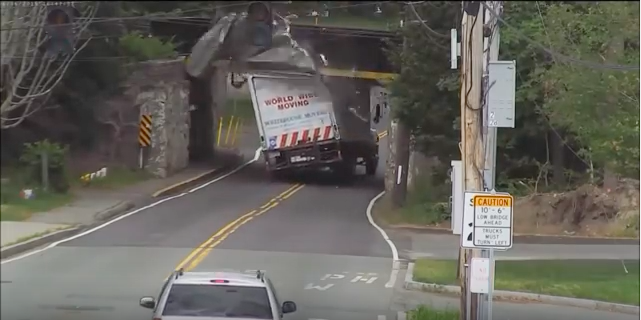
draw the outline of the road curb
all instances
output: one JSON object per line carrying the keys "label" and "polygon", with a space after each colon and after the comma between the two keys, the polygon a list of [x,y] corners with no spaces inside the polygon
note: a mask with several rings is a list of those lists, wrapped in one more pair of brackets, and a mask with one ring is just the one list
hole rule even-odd
{"label": "road curb", "polygon": [[[0,259],[5,259],[32,250],[50,243],[56,242],[73,236],[85,231],[93,228],[107,221],[122,215],[128,212],[137,206],[134,202],[127,201],[123,201],[103,211],[94,214],[94,220],[91,224],[73,226],[67,229],[60,230],[45,234],[41,236],[8,246],[0,249]],[[214,176],[226,171],[230,168],[238,167],[238,163],[242,163],[244,157],[241,155],[236,155],[232,161],[216,169],[210,171],[206,174],[202,174],[185,182],[184,184],[175,185],[174,189],[168,190],[162,189],[168,194],[179,189],[187,188],[188,186],[197,184]],[[153,195],[152,198],[160,196]]]}
{"label": "road curb", "polygon": [[106,221],[126,213],[130,210],[135,207],[134,203],[126,201],[115,205],[94,215],[95,221],[90,224],[84,225],[80,225],[61,230],[51,232],[43,235],[36,238],[5,247],[0,250],[0,259],[5,259],[36,248],[71,237],[96,226]]}
{"label": "road curb", "polygon": [[157,191],[151,196],[154,198],[162,197],[168,195],[178,193],[178,192],[193,186],[197,185],[206,180],[208,180],[216,176],[240,165],[244,160],[244,156],[240,155],[236,155],[230,163],[225,164],[196,176],[173,185]]}
{"label": "road curb", "polygon": [[[640,306],[629,305],[605,302],[593,300],[562,297],[547,295],[499,290],[494,290],[494,300],[505,301],[528,302],[537,302],[546,304],[575,307],[597,310],[608,311],[629,314],[640,315]],[[409,263],[405,277],[404,288],[408,290],[447,294],[451,294],[460,295],[461,290],[459,286],[435,284],[418,282],[413,280],[413,275],[414,263]]]}
{"label": "road curb", "polygon": [[[515,243],[531,243],[526,241],[530,239],[540,239],[540,241],[548,241],[545,243],[552,243],[553,239],[555,244],[579,244],[584,243],[607,244],[639,244],[639,238],[621,237],[589,237],[583,236],[561,235],[531,234],[519,233],[515,233],[514,236]],[[393,225],[387,224],[386,227],[393,230],[407,231],[420,233],[435,234],[443,234],[452,235],[452,230],[440,227],[401,225]]]}
{"label": "road curb", "polygon": [[97,223],[101,223],[107,220],[109,220],[115,217],[123,214],[136,206],[134,203],[127,201],[123,201],[107,209],[97,213],[94,216],[94,221],[89,225],[93,225]]}
{"label": "road curb", "polygon": [[70,228],[56,231],[31,239],[5,247],[0,250],[0,259],[5,259],[12,256],[19,254],[23,252],[31,250],[52,242],[58,241],[74,235],[78,233],[81,228],[73,227]]}

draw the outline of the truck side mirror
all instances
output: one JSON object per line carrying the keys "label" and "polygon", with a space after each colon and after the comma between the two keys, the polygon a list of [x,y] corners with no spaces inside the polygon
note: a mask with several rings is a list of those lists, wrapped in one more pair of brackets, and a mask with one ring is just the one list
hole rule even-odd
{"label": "truck side mirror", "polygon": [[374,123],[378,124],[380,122],[381,114],[381,109],[380,104],[377,104],[375,108]]}

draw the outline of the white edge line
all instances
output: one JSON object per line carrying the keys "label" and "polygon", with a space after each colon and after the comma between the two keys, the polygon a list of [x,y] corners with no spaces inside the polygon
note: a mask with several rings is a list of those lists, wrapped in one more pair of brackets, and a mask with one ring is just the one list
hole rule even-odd
{"label": "white edge line", "polygon": [[223,179],[241,170],[251,164],[255,162],[259,159],[261,150],[259,147],[255,152],[254,157],[250,160],[243,164],[237,167],[231,171],[215,179],[194,188],[188,191],[187,193],[191,193],[206,187]]}
{"label": "white edge line", "polygon": [[99,230],[108,226],[116,222],[138,213],[161,204],[167,201],[182,197],[221,180],[237,172],[258,160],[260,156],[261,149],[258,148],[255,153],[254,158],[243,164],[231,171],[217,178],[202,185],[180,194],[163,199],[115,218],[95,227],[65,239],[59,240],[39,249],[33,250],[21,255],[1,261],[0,264],[1,265],[26,258],[57,246],[64,243],[71,241]]}
{"label": "white edge line", "polygon": [[392,252],[393,261],[392,262],[392,268],[389,279],[385,286],[387,288],[393,288],[399,271],[399,260],[398,251],[394,243],[390,239],[385,231],[378,225],[374,221],[372,214],[372,209],[376,201],[380,199],[385,193],[385,191],[383,191],[372,199],[370,201],[367,207],[366,212],[367,218],[370,224],[380,232],[383,238],[389,246]]}

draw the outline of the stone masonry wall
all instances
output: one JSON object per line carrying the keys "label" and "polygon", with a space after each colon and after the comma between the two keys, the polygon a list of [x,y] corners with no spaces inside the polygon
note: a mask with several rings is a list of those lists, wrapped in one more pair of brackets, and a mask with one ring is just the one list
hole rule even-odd
{"label": "stone masonry wall", "polygon": [[136,106],[139,106],[140,115],[147,114],[152,115],[152,144],[145,154],[146,169],[157,177],[165,177],[188,166],[189,154],[188,150],[189,142],[190,114],[188,96],[189,84],[185,77],[183,59],[176,60],[164,60],[144,62],[133,66],[133,70],[126,82],[126,95],[132,97]]}

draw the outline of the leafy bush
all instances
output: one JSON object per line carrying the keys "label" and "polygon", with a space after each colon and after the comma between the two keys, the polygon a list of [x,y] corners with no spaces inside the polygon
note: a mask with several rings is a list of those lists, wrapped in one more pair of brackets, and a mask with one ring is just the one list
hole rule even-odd
{"label": "leafy bush", "polygon": [[119,38],[119,44],[123,55],[128,57],[135,61],[145,61],[157,59],[163,59],[174,58],[178,55],[175,50],[175,45],[169,41],[165,42],[155,37],[145,37],[140,33],[135,31],[123,36]]}
{"label": "leafy bush", "polygon": [[47,166],[50,185],[55,192],[64,193],[68,191],[69,187],[69,182],[67,178],[65,160],[68,150],[68,146],[63,146],[57,143],[51,143],[47,139],[32,143],[25,143],[25,147],[20,160],[26,167],[32,181],[43,184],[41,171],[43,155],[47,155]]}

